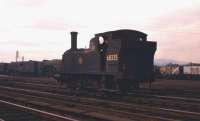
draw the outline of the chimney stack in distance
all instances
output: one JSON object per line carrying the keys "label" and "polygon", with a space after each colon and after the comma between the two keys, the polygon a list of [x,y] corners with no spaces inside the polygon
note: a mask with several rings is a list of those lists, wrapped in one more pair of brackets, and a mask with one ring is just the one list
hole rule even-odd
{"label": "chimney stack in distance", "polygon": [[69,33],[71,34],[71,50],[77,50],[77,36],[78,32],[73,32]]}

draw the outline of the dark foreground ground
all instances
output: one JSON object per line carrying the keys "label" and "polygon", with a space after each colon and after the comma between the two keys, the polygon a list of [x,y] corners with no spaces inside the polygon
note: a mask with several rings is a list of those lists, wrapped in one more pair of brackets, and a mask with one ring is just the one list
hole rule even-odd
{"label": "dark foreground ground", "polygon": [[[174,89],[183,90],[187,90],[200,91],[200,80],[170,80],[162,79],[159,79],[155,80],[155,81],[151,83],[151,88],[156,89]],[[149,83],[144,83],[140,85],[140,87],[145,88],[149,88]]]}

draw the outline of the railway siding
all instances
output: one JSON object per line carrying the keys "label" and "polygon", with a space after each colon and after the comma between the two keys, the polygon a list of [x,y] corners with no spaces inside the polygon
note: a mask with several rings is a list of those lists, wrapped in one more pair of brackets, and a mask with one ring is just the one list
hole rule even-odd
{"label": "railway siding", "polygon": [[[150,118],[154,118],[152,117],[155,116],[154,119],[158,120],[162,120],[162,121],[166,120],[167,121],[167,119],[170,120],[169,114],[166,110],[163,109],[150,107],[137,105],[130,104],[118,103],[106,101],[98,102],[99,101],[92,102],[88,100],[84,102],[85,101],[75,100],[66,99],[65,101],[58,100],[54,98],[55,99],[51,99],[42,97],[36,97],[30,96],[25,98],[30,99],[32,99],[33,100],[28,102],[34,103],[38,100],[42,100],[49,103],[49,106],[47,103],[44,105],[55,109],[55,108],[59,109],[59,107],[68,106],[64,108],[66,112],[68,108],[69,109],[68,112],[72,112],[75,111],[71,109],[80,109],[85,110],[83,111],[78,110],[80,111],[77,113],[83,113],[84,111],[84,115],[88,115],[91,116],[91,112],[93,113],[95,112],[99,112],[99,114],[103,114],[104,112],[109,113],[107,112],[112,112],[112,115],[121,116],[119,117],[128,116],[132,116],[140,118],[142,117],[144,119],[149,118],[151,117],[149,116],[141,115],[144,114],[155,114]],[[196,119],[200,117],[195,117],[192,115],[176,115],[180,113],[179,111],[175,112],[171,112],[171,109],[170,112],[170,116],[177,119],[180,118],[184,118],[191,117]],[[165,116],[167,118],[161,118],[159,115]],[[23,95],[21,94],[17,96],[19,97],[23,97]],[[52,107],[52,106],[50,106],[50,105],[51,104],[55,106]],[[134,112],[140,112],[140,114],[136,113]],[[42,105],[44,103],[43,101]],[[106,106],[103,105],[106,104]],[[78,112],[73,112],[76,113]],[[148,112],[150,113],[145,113]]]}
{"label": "railway siding", "polygon": [[21,110],[30,112],[34,114],[36,114],[40,116],[42,116],[48,119],[48,120],[52,120],[53,121],[53,120],[58,121],[79,121],[71,118],[70,118],[62,116],[55,114],[40,110],[25,106],[21,105],[6,101],[0,100],[0,103],[6,105],[13,107],[14,107]]}
{"label": "railway siding", "polygon": [[[85,119],[90,119],[114,121],[118,120],[119,121],[123,120],[126,121],[132,120],[141,121],[145,120],[160,121],[182,121],[183,119],[192,120],[200,120],[200,111],[198,107],[200,107],[200,100],[197,98],[173,97],[171,96],[162,96],[154,94],[148,94],[133,93],[129,95],[121,97],[121,99],[103,99],[91,97],[83,96],[76,96],[64,95],[65,91],[64,88],[60,88],[56,85],[42,84],[35,82],[30,81],[29,83],[21,81],[7,80],[6,82],[5,80],[0,82],[1,86],[0,87],[0,98],[3,98],[24,104],[30,105],[38,108],[39,107],[43,110],[51,110],[51,113],[61,113],[62,115],[66,113],[74,116],[80,118],[85,117]],[[128,102],[126,102],[126,98],[129,99],[133,98]],[[189,110],[192,106],[194,110]]]}
{"label": "railway siding", "polygon": [[[105,120],[112,121],[121,121],[122,119],[125,121],[130,121],[134,120],[138,121],[140,119],[141,121],[145,119],[150,119],[158,121],[178,121],[176,120],[171,120],[166,118],[151,116],[146,115],[138,113],[121,111],[108,108],[94,105],[88,105],[80,103],[74,103],[65,101],[49,99],[46,98],[46,99],[41,99],[41,97],[36,97],[34,98],[29,95],[26,97],[21,98],[22,97],[22,94],[18,95],[14,95],[20,97],[17,100],[20,100],[22,102],[27,102],[27,99],[31,99],[32,100],[28,102],[34,105],[41,105],[38,107],[48,107],[48,109],[52,109],[66,112],[67,113],[72,114],[72,113],[80,116],[85,115],[83,116],[91,117],[99,119],[100,117],[98,116],[103,115],[105,116],[100,118]],[[43,102],[47,102],[50,104],[48,104]],[[17,98],[12,98],[15,99],[16,101],[16,99]],[[36,101],[41,100],[38,102]],[[9,98],[9,96],[6,97]],[[41,102],[43,100],[42,104]],[[10,93],[9,95],[11,95]],[[46,105],[43,105],[44,104]],[[119,120],[116,120],[117,119]]]}

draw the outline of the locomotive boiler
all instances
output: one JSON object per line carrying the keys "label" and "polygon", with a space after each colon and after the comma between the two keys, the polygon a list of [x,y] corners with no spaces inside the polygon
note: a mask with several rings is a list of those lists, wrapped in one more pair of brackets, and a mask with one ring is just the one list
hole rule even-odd
{"label": "locomotive boiler", "polygon": [[156,49],[157,43],[152,41],[147,41],[147,34],[139,31],[133,30],[118,30],[114,31],[110,31],[102,33],[95,34],[95,36],[91,39],[89,44],[89,48],[85,49],[77,49],[77,32],[71,32],[71,48],[64,53],[62,59],[62,71],[59,80],[66,85],[68,89],[73,90],[79,90],[90,89],[98,91],[109,90],[114,90],[119,91],[126,92],[139,87],[139,83],[142,81],[150,81],[154,79],[154,56]]}

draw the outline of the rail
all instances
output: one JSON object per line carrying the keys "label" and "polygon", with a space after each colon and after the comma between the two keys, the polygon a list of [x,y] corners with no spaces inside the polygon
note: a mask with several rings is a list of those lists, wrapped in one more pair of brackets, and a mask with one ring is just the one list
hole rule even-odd
{"label": "rail", "polygon": [[[6,105],[12,106],[26,111],[30,111],[30,112],[38,114],[52,120],[59,121],[80,121],[75,119],[74,119],[67,117],[66,117],[59,115],[55,114],[40,110],[32,108],[25,106],[24,106],[10,102],[2,100],[0,100],[0,103],[2,103]],[[0,118],[0,121],[4,121],[5,120],[1,120]]]}

